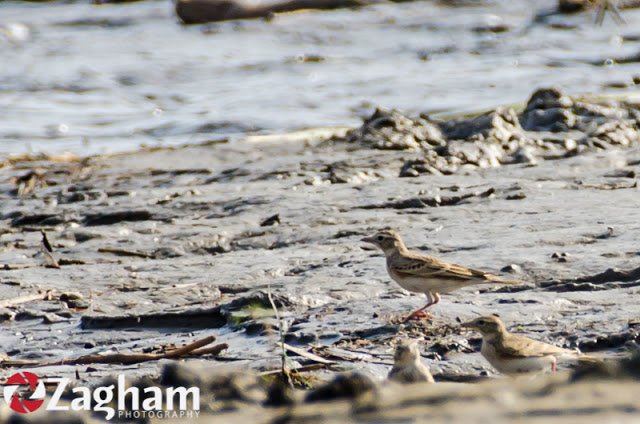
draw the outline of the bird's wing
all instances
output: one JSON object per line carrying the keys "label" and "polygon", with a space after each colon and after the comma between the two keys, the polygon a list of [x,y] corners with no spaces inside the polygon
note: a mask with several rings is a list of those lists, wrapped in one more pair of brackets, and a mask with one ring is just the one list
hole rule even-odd
{"label": "bird's wing", "polygon": [[571,354],[575,356],[576,352],[541,342],[522,336],[510,334],[495,343],[496,352],[501,356],[511,358],[536,357],[541,357],[550,355]]}
{"label": "bird's wing", "polygon": [[454,264],[445,262],[436,258],[428,256],[410,254],[394,258],[389,267],[394,271],[401,274],[425,277],[432,277],[470,280],[471,279],[489,279],[490,274],[477,270]]}

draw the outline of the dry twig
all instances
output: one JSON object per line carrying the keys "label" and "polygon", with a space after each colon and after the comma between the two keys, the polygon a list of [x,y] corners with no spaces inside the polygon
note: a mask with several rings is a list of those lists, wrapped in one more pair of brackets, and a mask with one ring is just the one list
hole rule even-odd
{"label": "dry twig", "polygon": [[270,285],[267,285],[267,295],[270,303],[274,311],[276,318],[278,322],[278,328],[280,341],[281,353],[281,376],[283,380],[288,386],[293,387],[293,385],[289,371],[286,362],[287,357],[286,352],[284,338],[284,333],[283,324],[278,312],[277,308],[274,302],[272,297]]}
{"label": "dry twig", "polygon": [[202,348],[216,340],[214,336],[209,336],[191,343],[185,346],[162,353],[116,353],[104,355],[100,354],[92,354],[70,359],[64,359],[59,361],[43,362],[17,361],[6,361],[0,362],[0,367],[38,367],[60,365],[76,365],[99,364],[122,364],[126,365],[163,359],[177,359],[181,357],[211,354],[216,355],[229,346],[224,343],[204,349]]}
{"label": "dry twig", "polygon": [[144,252],[132,250],[123,249],[119,248],[103,247],[98,249],[98,252],[103,253],[109,253],[114,254],[120,256],[129,256],[145,258],[151,258],[155,257],[151,254]]}
{"label": "dry twig", "polygon": [[38,293],[36,294],[26,295],[10,299],[0,301],[0,307],[9,307],[14,306],[20,304],[38,300],[51,300],[53,297],[53,290],[46,290],[48,291]]}

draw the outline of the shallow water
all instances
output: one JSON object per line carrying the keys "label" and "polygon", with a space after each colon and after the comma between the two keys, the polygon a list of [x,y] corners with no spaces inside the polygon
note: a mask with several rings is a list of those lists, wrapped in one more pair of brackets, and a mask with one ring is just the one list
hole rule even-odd
{"label": "shallow water", "polygon": [[[549,18],[546,23],[534,23],[535,14],[552,9],[555,1],[501,1],[486,2],[477,7],[447,7],[435,1],[382,5],[360,9],[278,15],[273,21],[256,20],[187,27],[179,25],[170,2],[145,2],[122,5],[0,3],[0,155],[30,151],[96,153],[135,149],[139,146],[191,143],[255,132],[279,132],[305,127],[354,125],[375,106],[395,107],[409,112],[456,113],[524,100],[537,86],[561,85],[570,93],[620,91],[606,88],[610,82],[629,82],[640,70],[637,63],[595,67],[589,63],[637,54],[640,44],[637,40],[640,33],[640,10],[623,11],[627,25],[619,26],[607,18],[603,26],[593,25],[594,13]],[[474,31],[477,26],[505,22],[512,29],[499,34]]]}

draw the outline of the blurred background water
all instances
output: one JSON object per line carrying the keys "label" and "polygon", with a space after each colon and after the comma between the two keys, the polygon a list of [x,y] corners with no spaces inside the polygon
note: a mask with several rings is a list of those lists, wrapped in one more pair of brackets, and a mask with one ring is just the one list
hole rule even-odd
{"label": "blurred background water", "polygon": [[626,25],[617,25],[608,17],[602,26],[594,25],[595,13],[550,17],[541,22],[534,17],[555,7],[555,1],[502,0],[470,2],[454,7],[435,1],[375,5],[356,10],[309,11],[278,15],[272,20],[235,21],[196,26],[181,26],[170,2],[151,1],[114,5],[95,5],[84,3],[20,3],[0,1],[0,157],[12,153],[35,152],[57,153],[69,151],[82,155],[132,150],[138,147],[199,142],[254,133],[272,133],[312,127],[355,125],[376,106],[393,107],[411,113],[447,114],[480,110],[502,104],[525,101],[536,87],[557,85],[572,93],[618,93],[622,90],[634,90],[633,77],[640,78],[640,9],[622,11]]}

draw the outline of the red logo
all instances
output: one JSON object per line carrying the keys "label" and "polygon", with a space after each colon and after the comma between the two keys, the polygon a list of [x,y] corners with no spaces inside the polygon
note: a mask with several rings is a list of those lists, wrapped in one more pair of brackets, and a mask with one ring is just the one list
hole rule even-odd
{"label": "red logo", "polygon": [[35,411],[43,405],[45,394],[44,385],[39,384],[39,379],[37,375],[27,371],[14,374],[4,383],[4,389],[3,393],[6,401],[12,410],[22,414]]}

